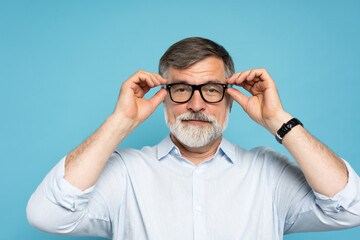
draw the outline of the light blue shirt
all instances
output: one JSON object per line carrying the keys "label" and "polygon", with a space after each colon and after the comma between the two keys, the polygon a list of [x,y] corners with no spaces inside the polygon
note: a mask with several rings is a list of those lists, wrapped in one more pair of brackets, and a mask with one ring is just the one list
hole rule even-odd
{"label": "light blue shirt", "polygon": [[360,225],[360,181],[358,176],[345,160],[349,175],[347,186],[332,198],[317,193],[309,187],[301,170],[284,155],[265,147],[260,147],[247,151],[223,138],[215,155],[210,159],[196,166],[181,156],[179,150],[168,136],[157,146],[144,148],[140,150],[130,149],[119,149],[112,154],[95,186],[82,192],[64,179],[64,158],[49,173],[29,200],[27,211],[29,222],[35,227],[45,232],[68,235],[99,236],[115,239],[191,240],[212,239],[222,240],[239,239],[277,239],[283,239],[283,234],[307,231],[324,231],[348,228]]}

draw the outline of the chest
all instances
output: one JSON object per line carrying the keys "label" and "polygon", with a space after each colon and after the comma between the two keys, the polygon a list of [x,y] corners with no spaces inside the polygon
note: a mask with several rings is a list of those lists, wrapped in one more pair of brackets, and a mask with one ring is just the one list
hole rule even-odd
{"label": "chest", "polygon": [[[120,213],[127,225],[121,232],[128,231],[128,234],[144,234],[149,239],[272,239],[277,226],[276,213],[272,198],[272,188],[266,177],[259,174],[250,173],[236,167],[231,166],[222,168],[201,170],[195,168],[181,173],[164,168],[149,169],[138,175],[135,171],[129,171],[128,183],[124,204]],[[136,233],[129,233],[134,229],[138,229]]]}

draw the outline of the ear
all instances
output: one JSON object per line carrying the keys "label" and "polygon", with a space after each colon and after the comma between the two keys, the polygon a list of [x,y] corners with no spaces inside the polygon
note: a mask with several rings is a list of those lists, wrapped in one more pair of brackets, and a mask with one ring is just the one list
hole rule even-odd
{"label": "ear", "polygon": [[167,92],[167,94],[162,102],[163,102],[164,105],[166,103],[166,99],[167,99],[169,95],[168,91],[165,86],[166,85],[163,85],[162,84],[161,89],[165,89]]}
{"label": "ear", "polygon": [[229,95],[227,93],[227,99],[225,99],[229,102],[227,104],[231,105],[229,107],[229,113],[231,113],[233,101],[233,98]]}
{"label": "ear", "polygon": [[164,99],[163,102],[164,105],[168,102],[170,98],[169,99],[169,94],[167,94]]}

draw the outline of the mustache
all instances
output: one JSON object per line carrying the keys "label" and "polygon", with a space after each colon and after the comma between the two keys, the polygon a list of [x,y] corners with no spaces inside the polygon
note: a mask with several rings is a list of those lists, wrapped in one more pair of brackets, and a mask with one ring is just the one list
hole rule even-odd
{"label": "mustache", "polygon": [[216,118],[215,117],[211,115],[207,115],[201,112],[195,113],[187,112],[189,113],[184,113],[180,115],[179,115],[177,119],[182,121],[197,120],[201,121],[212,122],[210,123],[216,122]]}

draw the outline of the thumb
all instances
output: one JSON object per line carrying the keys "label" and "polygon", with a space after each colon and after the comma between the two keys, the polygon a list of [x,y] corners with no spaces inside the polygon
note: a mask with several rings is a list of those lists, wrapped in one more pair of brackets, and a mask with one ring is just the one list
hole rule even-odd
{"label": "thumb", "polygon": [[163,102],[167,94],[167,90],[162,88],[162,89],[159,90],[153,97],[149,99],[149,102],[153,105],[153,109],[156,109],[159,105],[162,101]]}
{"label": "thumb", "polygon": [[242,93],[238,90],[233,88],[229,88],[226,90],[229,95],[237,102],[241,105],[241,106],[245,111],[245,107],[248,100],[248,97]]}

